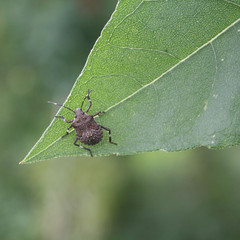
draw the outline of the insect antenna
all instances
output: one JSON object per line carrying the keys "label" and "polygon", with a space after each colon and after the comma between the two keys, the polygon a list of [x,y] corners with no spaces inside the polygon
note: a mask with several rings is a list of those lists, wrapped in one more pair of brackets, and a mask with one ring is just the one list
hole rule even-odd
{"label": "insect antenna", "polygon": [[58,106],[59,106],[63,107],[75,113],[73,110],[65,106],[54,102],[49,101],[47,102]]}

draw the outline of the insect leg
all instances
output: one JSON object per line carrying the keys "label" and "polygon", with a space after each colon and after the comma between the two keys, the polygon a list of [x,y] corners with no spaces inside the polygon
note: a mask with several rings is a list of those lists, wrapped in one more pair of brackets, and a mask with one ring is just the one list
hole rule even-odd
{"label": "insect leg", "polygon": [[112,142],[111,137],[111,130],[108,128],[101,125],[100,124],[101,128],[102,128],[106,130],[107,132],[108,130],[109,136],[109,142],[113,144],[117,145],[117,143]]}
{"label": "insect leg", "polygon": [[66,132],[67,133],[60,138],[62,138],[68,135],[69,133],[69,129],[73,127],[72,125],[68,127]]}
{"label": "insect leg", "polygon": [[88,99],[89,103],[88,110],[87,108],[86,113],[89,111],[92,105],[92,103],[89,95],[92,90],[88,90],[88,93],[86,97]]}
{"label": "insect leg", "polygon": [[89,94],[90,94],[92,90],[88,90],[88,94],[85,96],[83,101],[81,105],[81,110],[86,99],[88,99],[89,103],[88,110],[87,108],[86,114],[90,109],[92,104]]}
{"label": "insect leg", "polygon": [[79,147],[88,151],[89,151],[89,152],[91,156],[92,158],[93,156],[92,151],[88,148],[86,148],[76,143],[79,139],[78,140],[78,136],[74,141],[74,143],[73,144]]}
{"label": "insect leg", "polygon": [[73,122],[73,120],[67,121],[69,120],[67,120],[62,116],[55,116],[55,118],[61,118],[64,122],[69,123]]}
{"label": "insect leg", "polygon": [[98,112],[93,115],[92,116],[94,117],[105,113],[106,112]]}

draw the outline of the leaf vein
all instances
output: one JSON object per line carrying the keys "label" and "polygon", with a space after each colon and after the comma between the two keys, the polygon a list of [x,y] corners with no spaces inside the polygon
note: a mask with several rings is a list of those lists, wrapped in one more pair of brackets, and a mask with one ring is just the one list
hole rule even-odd
{"label": "leaf vein", "polygon": [[185,58],[180,61],[172,67],[167,70],[167,71],[163,73],[159,76],[157,78],[153,79],[153,81],[145,85],[144,86],[133,93],[119,102],[117,103],[105,110],[105,112],[108,111],[113,108],[130,98],[136,94],[143,89],[149,86],[155,82],[157,81],[168,73],[172,71],[174,69],[179,65],[184,62],[192,56],[194,55],[203,48],[208,45],[216,39],[221,35],[226,32],[226,31],[232,27],[238,22],[239,22],[239,19],[238,19],[230,25],[214,37],[200,47],[192,53]]}
{"label": "leaf vein", "polygon": [[236,3],[229,0],[222,0],[233,5],[240,7],[240,5]]}

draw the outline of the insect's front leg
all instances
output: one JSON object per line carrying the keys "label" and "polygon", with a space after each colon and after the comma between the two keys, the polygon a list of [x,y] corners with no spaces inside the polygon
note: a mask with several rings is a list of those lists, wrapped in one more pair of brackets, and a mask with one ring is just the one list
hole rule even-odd
{"label": "insect's front leg", "polygon": [[106,112],[98,112],[93,115],[92,116],[94,117],[105,113]]}
{"label": "insect's front leg", "polygon": [[69,128],[70,130],[73,126],[72,125],[68,127],[66,132],[67,133],[60,138],[62,138],[68,135],[69,133]]}
{"label": "insect's front leg", "polygon": [[88,90],[88,93],[85,98],[87,98],[89,102],[89,105],[87,111],[86,109],[86,113],[89,111],[92,105],[92,103],[90,97],[90,92],[93,90]]}
{"label": "insect's front leg", "polygon": [[92,105],[92,104],[89,94],[90,96],[90,94],[92,90],[88,90],[88,94],[84,97],[84,99],[81,105],[81,110],[86,99],[88,99],[89,103],[88,110],[87,108],[86,113],[89,111]]}
{"label": "insect's front leg", "polygon": [[55,116],[55,118],[61,118],[64,122],[68,123],[72,123],[74,121],[72,120],[69,121],[67,120],[62,116]]}
{"label": "insect's front leg", "polygon": [[102,128],[106,130],[107,132],[108,130],[109,136],[109,143],[117,145],[117,143],[112,142],[111,137],[111,130],[108,128],[101,125],[100,124],[101,128]]}

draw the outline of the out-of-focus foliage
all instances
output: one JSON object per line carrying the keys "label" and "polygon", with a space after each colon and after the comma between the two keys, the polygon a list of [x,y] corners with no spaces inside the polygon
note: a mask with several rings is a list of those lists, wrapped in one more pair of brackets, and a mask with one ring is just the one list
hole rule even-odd
{"label": "out-of-focus foliage", "polygon": [[240,181],[240,148],[234,148],[222,151],[210,151],[203,149],[179,153],[152,153],[129,157],[89,158],[79,158],[59,159],[33,165],[19,166],[18,163],[44,130],[53,116],[52,107],[47,104],[47,100],[53,100],[61,103],[65,99],[84,64],[91,48],[114,9],[116,1],[110,0],[61,1],[57,0],[48,1],[10,0],[0,2],[0,107],[1,111],[0,130],[0,239],[37,240],[65,240],[86,239],[90,240],[109,239],[183,239],[239,239],[240,203],[239,185]]}

